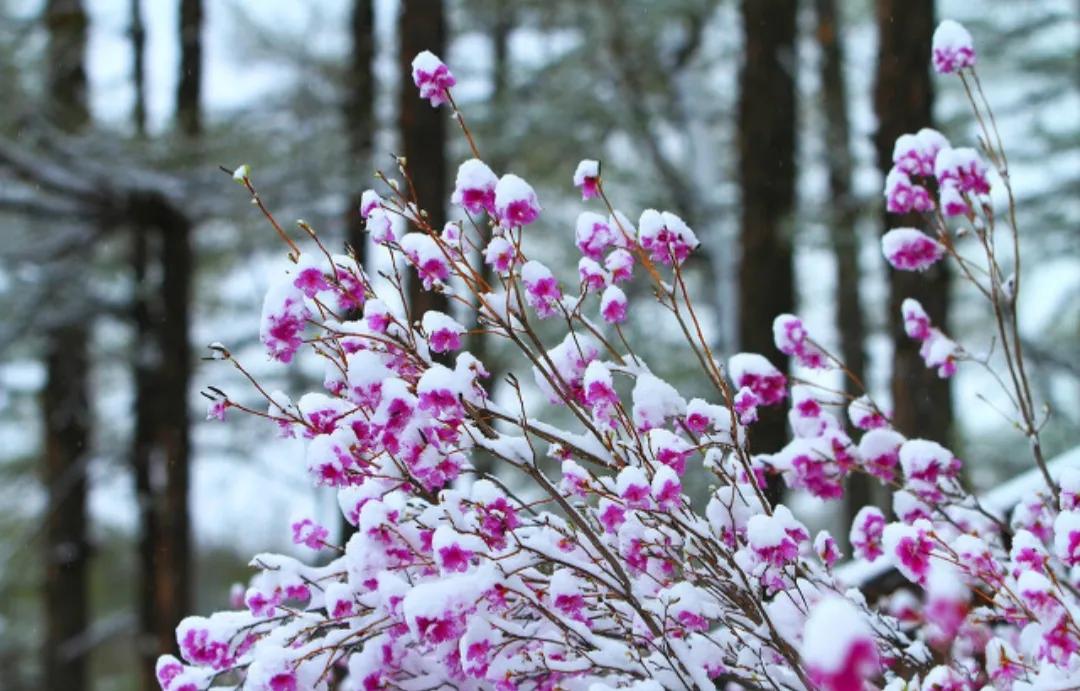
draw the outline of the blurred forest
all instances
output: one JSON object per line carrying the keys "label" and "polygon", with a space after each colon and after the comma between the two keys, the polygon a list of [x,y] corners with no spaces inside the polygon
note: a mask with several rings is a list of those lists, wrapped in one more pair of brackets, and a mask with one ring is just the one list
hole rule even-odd
{"label": "blurred forest", "polygon": [[[955,142],[975,143],[963,91],[929,73],[930,35],[943,16],[965,22],[980,48],[979,69],[1010,153],[1029,277],[1020,309],[1026,349],[1039,395],[1053,412],[1043,438],[1050,456],[1080,445],[1080,9],[1074,0],[665,0],[258,0],[0,0],[0,312],[0,690],[154,689],[152,661],[174,647],[173,630],[181,616],[225,607],[253,552],[288,549],[288,522],[306,515],[339,526],[333,493],[310,487],[299,448],[251,418],[205,423],[200,390],[217,385],[238,400],[257,400],[236,371],[200,359],[210,341],[222,341],[271,389],[301,392],[321,385],[320,366],[284,369],[268,360],[258,341],[258,318],[268,270],[284,263],[282,246],[243,192],[220,169],[249,163],[263,199],[281,220],[304,218],[335,249],[347,242],[373,267],[378,260],[368,249],[357,205],[376,168],[394,170],[393,153],[406,156],[421,199],[440,227],[454,173],[469,152],[447,113],[420,101],[407,76],[412,57],[424,48],[440,54],[459,78],[455,95],[496,173],[513,171],[535,184],[546,211],[528,239],[533,251],[570,280],[574,220],[581,207],[570,177],[579,158],[601,158],[606,187],[631,219],[649,205],[679,213],[704,242],[690,265],[697,292],[708,297],[707,326],[720,354],[750,349],[777,358],[767,315],[796,311],[879,397],[891,402],[899,430],[948,442],[969,464],[970,482],[985,489],[1029,467],[1025,441],[994,411],[995,383],[974,366],[947,383],[926,370],[898,321],[901,297],[915,295],[960,342],[989,353],[990,323],[966,286],[943,271],[912,277],[887,272],[876,239],[887,227],[919,221],[886,217],[881,189],[895,137],[931,123]],[[630,332],[658,373],[696,394],[692,371],[657,322],[662,313],[642,307],[631,314]],[[844,514],[880,498],[860,484],[845,510],[793,496],[792,506],[846,536]],[[785,420],[779,414],[754,429],[756,451],[774,451],[785,442]],[[515,367],[493,342],[469,345],[501,375]]]}

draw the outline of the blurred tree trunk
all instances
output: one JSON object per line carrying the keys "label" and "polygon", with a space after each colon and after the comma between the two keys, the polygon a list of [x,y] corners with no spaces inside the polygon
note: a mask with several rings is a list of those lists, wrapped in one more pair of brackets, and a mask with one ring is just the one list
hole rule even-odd
{"label": "blurred tree trunk", "polygon": [[203,7],[202,0],[180,0],[179,27],[179,37],[181,54],[176,96],[176,116],[179,127],[182,133],[189,136],[197,136],[202,130],[202,117],[200,104],[202,80],[202,39]]}
{"label": "blurred tree trunk", "polygon": [[[875,139],[879,167],[884,176],[892,167],[892,151],[896,137],[932,125],[933,90],[930,69],[931,40],[934,27],[934,0],[877,0],[879,49],[874,98],[875,110],[879,124]],[[889,329],[894,346],[892,384],[894,426],[905,435],[922,437],[948,443],[953,419],[949,381],[938,378],[935,371],[926,367],[918,354],[919,344],[906,336],[901,315],[901,302],[908,297],[919,300],[936,326],[947,329],[950,278],[946,262],[940,262],[923,273],[887,270],[890,282],[889,305]],[[900,216],[885,213],[885,229],[901,226],[925,228],[919,213]]]}
{"label": "blurred tree trunk", "polygon": [[[444,58],[447,40],[443,0],[402,0],[399,18],[399,129],[402,155],[406,157],[408,170],[421,208],[427,212],[430,225],[438,232],[446,221],[445,207],[448,191],[446,151],[448,113],[444,108],[434,108],[420,98],[411,78],[411,62],[420,51],[428,50]],[[449,311],[446,296],[422,289],[414,271],[409,270],[408,293],[413,319],[420,319],[427,310]]]}
{"label": "blurred tree trunk", "polygon": [[132,116],[135,133],[140,138],[144,137],[146,133],[145,66],[144,62],[146,30],[141,7],[142,0],[130,0],[130,21],[129,34],[132,45],[132,79],[134,91],[134,100]]}
{"label": "blurred tree trunk", "polygon": [[[788,362],[773,345],[771,323],[774,316],[794,310],[793,269],[791,229],[795,194],[796,113],[795,72],[796,0],[742,0],[741,11],[745,50],[739,77],[738,125],[739,179],[741,195],[739,289],[739,349],[764,355],[784,372]],[[784,446],[787,437],[784,413],[778,409],[766,409],[751,432],[754,451],[772,453]]]}
{"label": "blurred tree trunk", "polygon": [[[137,598],[141,687],[147,691],[157,688],[154,671],[157,656],[175,651],[175,626],[192,611],[192,560],[189,500],[190,482],[190,423],[188,405],[192,355],[189,338],[191,280],[195,267],[190,243],[191,221],[159,192],[136,193],[128,200],[132,237],[131,269],[135,285],[131,315],[135,334],[132,462],[139,518],[138,559],[140,573]],[[201,134],[201,3],[183,0],[180,9],[180,72],[175,115],[181,132],[191,139]],[[132,0],[132,48],[136,59],[133,72],[137,96],[133,116],[137,132],[146,106],[137,99],[144,89],[140,56],[138,0]]]}
{"label": "blurred tree trunk", "polygon": [[[841,42],[842,25],[836,0],[815,0],[817,40],[822,53],[821,72],[823,102],[826,128],[825,136],[828,177],[828,208],[826,219],[837,265],[834,320],[840,337],[840,356],[851,375],[866,384],[865,325],[860,296],[859,240],[856,230],[858,211],[852,192],[852,160],[846,86],[843,70],[844,54]],[[874,502],[875,481],[867,475],[858,472],[850,477],[845,498],[847,516],[852,519],[861,507]],[[844,392],[853,399],[864,392],[850,377],[844,377]]]}
{"label": "blurred tree trunk", "polygon": [[353,250],[358,263],[363,267],[366,257],[366,238],[363,219],[359,215],[360,198],[363,191],[370,186],[373,169],[373,134],[376,128],[374,107],[376,94],[376,85],[373,66],[375,51],[374,20],[373,0],[354,0],[350,20],[351,52],[346,79],[344,106],[344,125],[348,147],[348,167],[351,183],[357,188],[345,211],[346,241]]}
{"label": "blurred tree trunk", "polygon": [[[356,192],[349,198],[344,214],[346,242],[362,270],[365,266],[367,251],[365,224],[359,212],[363,190],[371,186],[374,165],[373,154],[373,135],[376,129],[375,112],[376,84],[374,72],[375,45],[373,0],[354,0],[350,17],[351,52],[346,75],[343,121],[348,150],[347,167],[350,185],[355,185]],[[356,530],[342,514],[340,522],[342,544]]]}
{"label": "blurred tree trunk", "polygon": [[[44,349],[46,380],[42,398],[44,441],[43,479],[47,498],[44,520],[45,581],[44,586],[45,631],[42,643],[44,688],[80,691],[88,687],[87,658],[77,640],[85,633],[89,617],[87,481],[86,476],[92,422],[89,399],[89,319],[73,319],[68,323],[54,325],[46,331]],[[85,66],[88,20],[81,0],[49,0],[45,7],[44,19],[48,35],[47,51],[46,108],[52,123],[65,132],[77,132],[90,123]],[[74,312],[69,304],[54,305],[57,312]],[[80,276],[80,270],[64,279]]]}

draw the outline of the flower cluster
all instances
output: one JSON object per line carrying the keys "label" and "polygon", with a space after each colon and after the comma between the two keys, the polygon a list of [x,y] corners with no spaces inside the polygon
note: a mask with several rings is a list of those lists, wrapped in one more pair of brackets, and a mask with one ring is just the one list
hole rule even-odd
{"label": "flower cluster", "polygon": [[[317,239],[269,289],[261,334],[269,356],[288,363],[306,343],[327,363],[323,389],[293,400],[282,392],[267,393],[265,414],[213,390],[211,416],[231,407],[264,416],[284,435],[307,439],[306,466],[314,483],[332,487],[353,533],[316,566],[275,554],[258,554],[241,609],[185,619],[176,631],[181,659],[165,655],[157,667],[164,691],[201,691],[219,683],[255,691],[342,688],[593,689],[728,688],[942,690],[1059,688],[1080,674],[1080,469],[1067,470],[1032,492],[1010,513],[984,505],[963,486],[960,460],[941,444],[901,433],[868,393],[852,399],[789,377],[761,353],[735,353],[720,365],[704,340],[683,270],[699,241],[684,221],[671,212],[646,209],[636,225],[608,204],[596,161],[582,161],[572,178],[585,200],[604,206],[580,214],[573,237],[580,256],[576,291],[522,249],[523,234],[543,213],[534,189],[520,177],[493,171],[476,155],[460,165],[452,200],[464,218],[433,229],[401,184],[364,195],[361,212],[375,241],[425,289],[444,293],[454,305],[477,310],[468,326],[512,346],[530,366],[539,397],[525,395],[517,377],[508,378],[518,405],[500,405],[487,394],[485,365],[466,350],[461,314],[411,313],[398,273],[375,282],[350,257],[327,254]],[[861,509],[848,536],[857,562],[885,561],[911,586],[871,603],[837,567],[841,548],[828,532],[812,533],[789,508],[766,499],[770,477],[829,501],[842,497],[846,478],[859,472],[891,489],[893,520],[875,506]],[[981,160],[926,130],[901,140],[889,184],[889,208],[930,213],[946,202],[929,191],[953,185],[965,203],[988,190]],[[630,298],[619,284],[647,280],[658,303],[680,324],[712,395],[688,400],[651,370],[619,332]],[[885,253],[898,268],[918,270],[942,258],[955,240],[939,215],[938,240],[916,229],[896,229],[886,236]],[[793,315],[779,315],[772,326],[777,349],[810,369],[843,368]],[[906,333],[923,343],[926,362],[946,377],[955,370],[959,348],[936,329],[917,302],[902,307]],[[414,64],[415,83],[434,106],[450,100],[454,78],[439,59],[423,53]],[[781,449],[750,449],[760,409],[786,404],[792,440]],[[695,507],[682,486],[690,465],[700,465],[716,480],[703,507]],[[950,28],[933,55],[951,71],[974,64]],[[306,519],[293,525],[293,541],[313,549],[328,548],[329,531]],[[1019,423],[1038,450],[1028,390],[1018,388]],[[535,325],[554,316],[565,332],[556,344],[545,344]],[[544,419],[556,405],[575,423],[567,430]],[[476,471],[479,456],[495,460],[501,471],[491,476]]]}

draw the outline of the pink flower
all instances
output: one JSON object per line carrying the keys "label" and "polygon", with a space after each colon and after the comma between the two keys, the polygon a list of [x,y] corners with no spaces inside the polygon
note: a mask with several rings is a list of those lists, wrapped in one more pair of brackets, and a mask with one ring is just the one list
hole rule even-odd
{"label": "pink flower", "polygon": [[515,250],[512,244],[507,240],[500,236],[495,236],[490,241],[484,251],[484,259],[485,263],[493,268],[497,273],[505,273],[509,271],[513,263],[515,256]]}
{"label": "pink flower", "polygon": [[863,467],[867,472],[883,481],[887,482],[893,479],[895,475],[895,469],[899,463],[899,449],[905,440],[903,436],[893,430],[883,427],[868,431],[860,440],[857,453],[862,460]]}
{"label": "pink flower", "polygon": [[287,282],[282,281],[276,284],[268,291],[263,304],[262,320],[260,328],[260,338],[272,358],[284,363],[289,363],[302,343],[302,335],[307,319],[312,315],[304,301],[304,296],[300,289],[294,286],[291,281]]}
{"label": "pink flower", "polygon": [[225,421],[225,410],[231,405],[227,398],[214,398],[208,406],[206,420],[212,420]]}
{"label": "pink flower", "polygon": [[302,544],[314,550],[318,550],[322,549],[329,536],[329,531],[324,527],[314,522],[310,519],[306,518],[292,524],[292,537],[293,543],[298,545]]}
{"label": "pink flower", "polygon": [[825,368],[827,364],[827,359],[823,351],[812,342],[802,322],[797,316],[789,314],[783,314],[776,317],[773,322],[773,330],[774,342],[778,350],[787,355],[795,357],[799,363],[808,368],[817,369]]}
{"label": "pink flower", "polygon": [[583,201],[598,196],[599,192],[599,162],[594,160],[586,159],[580,161],[575,170],[573,177],[573,185],[581,189]]}
{"label": "pink flower", "polygon": [[887,212],[897,214],[905,214],[913,211],[922,212],[932,211],[935,207],[927,189],[921,185],[913,183],[907,173],[894,166],[886,177],[885,188],[885,195],[887,203]]}
{"label": "pink flower", "polygon": [[583,257],[579,260],[578,267],[578,272],[579,278],[583,291],[587,293],[601,291],[608,284],[608,273],[594,260],[587,257]]}
{"label": "pink flower", "polygon": [[507,227],[524,226],[534,222],[540,213],[541,209],[534,190],[526,181],[514,174],[507,174],[498,180],[495,190],[495,209],[501,224]]}
{"label": "pink flower", "polygon": [[695,235],[682,219],[670,212],[660,212],[653,209],[646,209],[641,215],[638,226],[638,241],[642,248],[650,254],[652,260],[664,264],[681,264],[699,244]]}
{"label": "pink flower", "polygon": [[916,228],[899,228],[888,231],[882,238],[882,247],[884,256],[895,269],[910,271],[923,271],[941,259],[945,252],[945,246]]}
{"label": "pink flower", "polygon": [[648,508],[651,495],[650,486],[643,471],[639,467],[629,466],[619,472],[617,479],[617,495],[624,500],[629,508]]}
{"label": "pink flower", "polygon": [[952,20],[943,20],[933,34],[932,53],[934,69],[940,74],[949,74],[957,72],[965,68],[974,68],[976,61],[976,57],[971,34],[960,24]]}
{"label": "pink flower", "polygon": [[823,691],[861,691],[864,687],[864,680],[872,678],[878,674],[880,667],[872,630],[856,607],[848,600],[833,596],[813,606],[803,632],[803,643],[800,652],[812,682]]}
{"label": "pink flower", "polygon": [[905,331],[908,336],[916,340],[924,341],[931,336],[931,322],[929,317],[919,302],[911,298],[906,298],[903,302],[901,308]]}
{"label": "pink flower", "polygon": [[661,511],[669,511],[680,506],[682,493],[682,486],[677,473],[674,469],[666,465],[657,467],[652,484],[652,497]]}
{"label": "pink flower", "polygon": [[852,525],[849,538],[856,555],[865,560],[872,562],[883,554],[882,543],[882,538],[886,522],[884,515],[878,508],[871,506],[865,506],[857,513]]}
{"label": "pink flower", "polygon": [[970,206],[964,198],[958,186],[952,179],[939,187],[939,196],[942,208],[946,216],[960,216],[967,215],[971,210]]}
{"label": "pink flower", "polygon": [[428,338],[429,346],[432,352],[441,353],[459,349],[461,345],[461,338],[465,333],[465,328],[451,317],[441,312],[429,311],[424,314],[422,321],[422,327]]}
{"label": "pink flower", "polygon": [[616,324],[624,322],[627,316],[627,299],[625,294],[621,289],[614,285],[610,285],[605,290],[601,299],[601,314],[605,322],[612,324]]}
{"label": "pink flower", "polygon": [[949,146],[947,139],[938,131],[928,128],[924,128],[913,134],[903,134],[895,141],[892,159],[896,170],[912,177],[926,178],[934,175],[934,165],[938,153]]}
{"label": "pink flower", "polygon": [[553,316],[558,313],[557,306],[562,297],[562,293],[555,278],[549,269],[538,261],[530,260],[523,265],[521,272],[522,282],[526,289],[526,302],[536,311],[538,316],[542,319]]}
{"label": "pink flower", "polygon": [[437,107],[447,101],[447,89],[455,85],[456,81],[445,64],[436,56],[428,51],[423,51],[416,56],[412,63],[412,75],[414,83],[420,92],[420,97],[429,101],[433,107]]}
{"label": "pink flower", "polygon": [[948,185],[953,185],[957,193],[982,194],[989,194],[990,186],[987,174],[987,167],[975,149],[966,148],[944,149],[938,155],[935,162],[935,174],[939,183],[943,188]]}
{"label": "pink flower", "polygon": [[730,358],[728,367],[729,373],[736,386],[740,388],[747,387],[757,396],[760,405],[768,406],[777,404],[785,398],[787,394],[785,376],[762,355],[751,353],[739,353]]}
{"label": "pink flower", "polygon": [[634,257],[628,250],[620,248],[612,251],[605,260],[605,268],[611,273],[611,282],[618,283],[631,279],[634,265]]}
{"label": "pink flower", "polygon": [[407,233],[400,241],[401,248],[405,255],[414,266],[425,290],[431,290],[437,285],[442,285],[449,279],[451,271],[446,255],[434,238],[422,232]]}
{"label": "pink flower", "polygon": [[815,552],[819,558],[826,567],[831,568],[842,556],[837,545],[835,540],[828,531],[822,530],[816,535],[813,545]]}
{"label": "pink flower", "polygon": [[886,526],[883,533],[885,551],[899,571],[910,580],[924,586],[930,567],[930,560],[933,544],[927,534],[931,527],[927,520],[919,520],[913,525],[898,523],[892,523]]}
{"label": "pink flower", "polygon": [[605,217],[593,212],[583,212],[578,217],[575,229],[576,245],[583,255],[598,261],[603,255],[604,250],[617,241],[617,231],[613,229]]}
{"label": "pink flower", "polygon": [[459,167],[456,178],[454,191],[451,197],[451,202],[461,206],[472,214],[478,214],[485,211],[490,215],[495,215],[495,190],[498,183],[498,178],[490,168],[483,161],[474,158],[465,161]]}
{"label": "pink flower", "polygon": [[735,411],[739,417],[740,424],[745,425],[750,425],[758,420],[758,407],[760,400],[751,387],[747,386],[743,386],[735,394],[733,401]]}

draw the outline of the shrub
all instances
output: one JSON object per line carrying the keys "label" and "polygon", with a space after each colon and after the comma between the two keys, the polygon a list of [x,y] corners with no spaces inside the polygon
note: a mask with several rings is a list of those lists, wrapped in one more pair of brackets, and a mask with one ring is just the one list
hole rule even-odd
{"label": "shrub", "polygon": [[[956,73],[970,98],[981,133],[981,150],[953,148],[941,134],[927,129],[899,138],[885,192],[890,211],[922,213],[929,231],[899,227],[883,236],[883,252],[895,269],[919,271],[938,261],[952,261],[986,298],[998,330],[1011,421],[1028,437],[1045,482],[1007,517],[981,504],[962,484],[959,459],[935,441],[903,437],[868,394],[846,401],[835,392],[791,381],[759,354],[739,353],[722,363],[710,349],[685,280],[683,263],[700,243],[676,214],[647,209],[635,226],[608,202],[598,161],[581,161],[572,179],[594,206],[576,224],[580,284],[561,286],[551,269],[523,254],[521,239],[539,223],[542,208],[531,185],[516,175],[497,176],[485,163],[452,97],[453,76],[437,57],[424,52],[414,64],[414,81],[432,105],[452,108],[475,157],[461,164],[453,197],[463,219],[435,229],[412,196],[405,163],[383,193],[367,192],[360,210],[375,241],[426,290],[437,291],[477,319],[467,326],[444,312],[411,313],[401,272],[376,282],[349,256],[330,254],[309,228],[309,249],[287,239],[294,265],[266,294],[261,335],[270,356],[287,363],[304,347],[326,362],[325,390],[298,399],[262,390],[267,411],[249,409],[213,388],[209,416],[223,419],[231,408],[268,418],[282,435],[308,438],[306,461],[313,482],[336,488],[341,511],[356,530],[344,546],[327,544],[329,530],[306,520],[292,526],[295,542],[334,553],[330,563],[312,566],[279,554],[258,554],[244,609],[185,619],[177,629],[181,656],[160,658],[158,676],[165,691],[190,691],[218,684],[276,691],[325,688],[687,688],[860,689],[1057,688],[1080,677],[1080,471],[1052,479],[1040,452],[1037,413],[1024,369],[1015,311],[1020,285],[1018,234],[1006,159],[978,79],[970,36],[957,24],[945,21],[935,36],[933,60],[940,73]],[[889,562],[912,586],[872,603],[833,568],[841,556],[832,535],[811,533],[784,505],[770,503],[763,490],[770,475],[824,499],[839,499],[851,473],[867,473],[892,490],[895,521],[871,506],[860,511],[850,532],[856,560]],[[629,305],[620,283],[645,280],[685,335],[685,347],[713,389],[713,400],[689,399],[652,373],[620,329]],[[505,408],[487,397],[485,364],[461,349],[469,334],[504,340],[527,361],[546,404],[531,412],[518,380],[509,380],[518,404]],[[902,307],[907,334],[921,342],[925,364],[947,378],[970,356],[909,299]],[[774,320],[775,346],[807,368],[845,370],[792,314]],[[775,455],[750,451],[757,410],[787,402],[794,439]],[[689,464],[702,464],[719,483],[701,512],[684,496],[681,477]],[[486,453],[528,482],[520,497],[498,478],[473,471],[474,456]],[[997,217],[990,202],[991,170],[1009,197],[1008,214]],[[539,319],[559,325],[562,340],[545,344],[536,328]],[[570,430],[544,420],[555,406],[574,420]],[[268,217],[246,168],[236,173]],[[998,241],[1011,243],[1013,260],[1004,267]],[[225,346],[212,352],[246,372]],[[850,429],[833,413],[846,407]]]}

